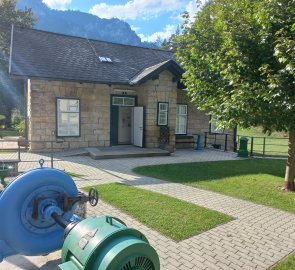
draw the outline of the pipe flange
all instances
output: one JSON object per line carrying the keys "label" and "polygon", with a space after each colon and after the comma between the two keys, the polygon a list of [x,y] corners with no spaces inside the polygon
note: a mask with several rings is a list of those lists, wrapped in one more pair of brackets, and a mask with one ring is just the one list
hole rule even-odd
{"label": "pipe flange", "polygon": [[[21,219],[24,226],[30,231],[35,233],[44,234],[54,231],[60,228],[58,224],[51,218],[51,214],[52,208],[47,209],[49,206],[54,207],[55,211],[60,215],[67,220],[71,218],[74,212],[74,207],[69,211],[65,213],[61,210],[63,208],[62,201],[58,195],[66,193],[62,187],[50,185],[51,186],[44,186],[37,189],[28,196],[24,202],[22,207],[21,214]],[[40,200],[37,211],[37,217],[33,218],[34,204],[36,198],[45,198]]]}

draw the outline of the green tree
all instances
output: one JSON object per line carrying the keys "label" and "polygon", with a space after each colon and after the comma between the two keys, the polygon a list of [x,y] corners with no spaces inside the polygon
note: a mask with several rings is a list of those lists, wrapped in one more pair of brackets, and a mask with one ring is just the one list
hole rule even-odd
{"label": "green tree", "polygon": [[239,125],[244,128],[252,126],[262,126],[265,132],[280,131],[287,131],[289,135],[289,154],[286,168],[285,185],[285,190],[294,190],[295,162],[295,41],[295,0],[212,0],[203,5],[197,13],[193,22],[185,14],[185,22],[183,26],[183,34],[178,38],[179,46],[177,52],[178,59],[186,70],[183,81],[192,100],[198,108],[206,111],[217,116],[220,126],[227,127],[233,127]]}
{"label": "green tree", "polygon": [[26,27],[32,27],[36,19],[33,14],[31,9],[27,9],[23,11],[16,8],[16,0],[0,0],[0,98],[4,101],[0,105],[0,114],[4,114],[6,117],[7,124],[9,124],[11,117],[11,112],[12,108],[16,107],[20,107],[22,92],[23,94],[23,84],[21,81],[13,80],[9,77],[8,71],[9,57],[10,44],[11,36],[11,29],[13,24]]}
{"label": "green tree", "polygon": [[167,39],[164,39],[161,45],[161,48],[165,50],[174,51],[176,51],[178,44],[177,40],[180,35],[181,31],[180,32],[180,27],[178,26],[175,33],[171,35],[171,37]]}
{"label": "green tree", "polygon": [[37,19],[33,15],[32,10],[29,8],[23,11],[16,8],[16,0],[0,0],[0,49],[2,54],[3,54],[6,61],[9,54],[11,34],[11,28],[13,24],[26,27],[32,27]]}

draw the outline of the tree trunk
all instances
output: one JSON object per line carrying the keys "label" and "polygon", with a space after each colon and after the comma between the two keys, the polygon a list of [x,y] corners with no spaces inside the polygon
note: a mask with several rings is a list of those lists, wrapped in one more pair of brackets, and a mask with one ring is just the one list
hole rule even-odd
{"label": "tree trunk", "polygon": [[295,191],[294,176],[295,178],[295,130],[293,130],[289,132],[288,152],[288,158],[286,167],[285,178],[284,189],[287,191]]}

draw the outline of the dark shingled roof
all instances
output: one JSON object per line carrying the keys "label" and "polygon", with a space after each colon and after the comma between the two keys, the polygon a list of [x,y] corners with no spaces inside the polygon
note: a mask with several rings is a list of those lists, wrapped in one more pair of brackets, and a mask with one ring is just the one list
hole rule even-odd
{"label": "dark shingled roof", "polygon": [[[177,76],[181,76],[184,71],[175,61],[173,53],[166,51],[112,43],[53,33],[38,30],[14,27],[12,34],[12,40],[10,66],[10,74],[14,76],[25,78],[36,78],[98,83],[117,84],[140,84],[165,69],[167,69]],[[99,57],[109,57],[113,62],[101,62]]]}

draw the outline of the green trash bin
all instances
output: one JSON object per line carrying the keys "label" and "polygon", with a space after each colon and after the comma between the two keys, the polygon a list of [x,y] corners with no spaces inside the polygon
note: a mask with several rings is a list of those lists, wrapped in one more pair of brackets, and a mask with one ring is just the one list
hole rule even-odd
{"label": "green trash bin", "polygon": [[240,138],[239,147],[240,145],[238,152],[238,157],[245,157],[245,158],[249,156],[249,153],[247,149],[248,142],[248,138],[246,137],[242,137]]}

